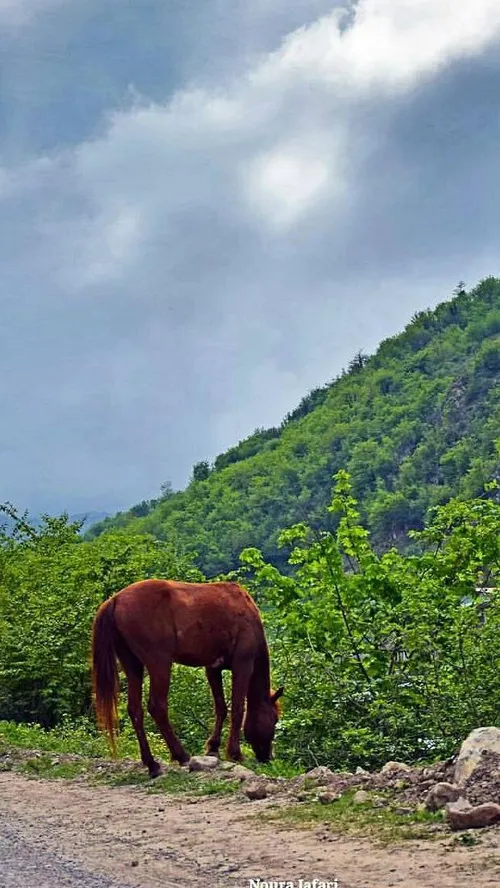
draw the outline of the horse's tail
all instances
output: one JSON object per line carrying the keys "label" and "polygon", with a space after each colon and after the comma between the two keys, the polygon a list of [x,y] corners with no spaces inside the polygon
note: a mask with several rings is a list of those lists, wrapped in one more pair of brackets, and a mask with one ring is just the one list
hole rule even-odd
{"label": "horse's tail", "polygon": [[115,599],[111,598],[103,603],[99,609],[94,620],[92,635],[92,679],[98,727],[107,734],[112,754],[115,758],[116,752],[117,707],[119,692],[119,683],[116,650],[116,636],[117,632],[114,613]]}

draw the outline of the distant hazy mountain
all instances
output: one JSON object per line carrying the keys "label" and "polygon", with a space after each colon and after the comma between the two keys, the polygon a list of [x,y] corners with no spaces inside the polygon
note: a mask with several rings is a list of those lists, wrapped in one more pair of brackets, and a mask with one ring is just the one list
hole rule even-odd
{"label": "distant hazy mountain", "polygon": [[94,524],[101,521],[110,516],[110,513],[102,511],[91,511],[85,512],[70,514],[70,521],[74,522],[83,520],[83,523],[81,531],[82,533],[86,531]]}
{"label": "distant hazy mountain", "polygon": [[[83,521],[81,532],[82,534],[89,530],[94,524],[104,520],[106,518],[110,517],[110,513],[103,511],[92,511],[69,514],[69,522]],[[4,526],[9,531],[13,526],[13,521],[8,515],[2,514],[0,517],[0,525]],[[28,517],[29,523],[37,527],[41,522],[41,515],[30,515]]]}

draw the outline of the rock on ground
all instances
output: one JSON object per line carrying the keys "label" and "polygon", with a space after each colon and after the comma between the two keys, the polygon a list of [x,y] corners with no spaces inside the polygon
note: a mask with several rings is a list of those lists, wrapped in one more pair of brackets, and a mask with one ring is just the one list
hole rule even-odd
{"label": "rock on ground", "polygon": [[456,802],[448,804],[446,808],[447,819],[452,830],[463,830],[490,826],[500,821],[500,805],[492,802],[487,802],[477,806],[473,806],[461,799]]}
{"label": "rock on ground", "polygon": [[251,800],[256,800],[265,799],[267,796],[267,791],[266,784],[262,781],[247,781],[243,790],[245,795]]}
{"label": "rock on ground", "polygon": [[500,729],[496,727],[491,726],[489,727],[480,727],[471,732],[462,744],[455,766],[454,777],[454,782],[460,784],[464,784],[471,776],[480,763],[483,753],[488,752],[500,755]]}
{"label": "rock on ground", "polygon": [[237,779],[241,781],[244,781],[255,778],[255,772],[240,764],[235,764],[227,762],[223,762],[221,765],[221,770],[227,772],[231,778]]}
{"label": "rock on ground", "polygon": [[380,772],[382,774],[390,774],[402,772],[409,772],[413,769],[405,763],[393,761],[388,761],[382,768]]}
{"label": "rock on ground", "polygon": [[304,775],[305,779],[309,780],[313,780],[320,784],[327,784],[336,777],[335,773],[329,768],[325,766],[318,766],[308,772]]}
{"label": "rock on ground", "polygon": [[441,782],[434,785],[429,791],[426,797],[425,806],[429,811],[436,811],[442,808],[447,804],[456,801],[462,795],[460,788],[453,784],[446,782]]}
{"label": "rock on ground", "polygon": [[200,771],[213,770],[219,767],[220,763],[218,757],[212,756],[201,755],[199,756],[192,756],[189,761],[188,765],[189,771]]}

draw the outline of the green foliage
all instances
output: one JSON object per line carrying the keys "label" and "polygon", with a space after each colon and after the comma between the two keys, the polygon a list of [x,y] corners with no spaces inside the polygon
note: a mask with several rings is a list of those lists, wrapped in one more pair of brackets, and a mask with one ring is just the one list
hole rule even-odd
{"label": "green foliage", "polygon": [[[329,512],[335,519],[335,531],[323,531],[302,521],[280,534],[280,546],[288,554],[289,570],[283,573],[256,548],[248,548],[241,554],[241,570],[263,613],[271,649],[274,675],[286,688],[284,712],[276,733],[279,762],[266,767],[262,773],[282,772],[324,763],[338,768],[379,765],[387,759],[417,760],[450,754],[472,727],[495,722],[500,701],[500,658],[497,641],[500,630],[500,506],[495,499],[499,482],[490,482],[482,497],[467,501],[456,498],[433,509],[432,518],[420,532],[411,532],[415,552],[405,555],[395,548],[377,554],[361,521],[350,475],[339,471]],[[89,663],[90,624],[98,604],[113,591],[140,577],[157,574],[199,579],[187,560],[148,537],[109,534],[85,543],[64,519],[48,519],[36,530],[20,520],[13,537],[4,536],[0,550],[0,714],[7,719],[38,721],[42,726],[0,722],[0,739],[22,746],[100,756],[107,752],[90,716]],[[174,725],[193,752],[201,751],[213,719],[212,703],[203,671],[175,667],[170,705]],[[119,754],[136,758],[136,743],[123,696],[120,705]],[[165,749],[148,716],[146,725],[155,754],[165,757]]]}
{"label": "green foliage", "polygon": [[[377,555],[362,524],[348,474],[338,472],[331,510],[339,517],[335,533],[319,532],[301,523],[281,534],[281,545],[291,548],[289,559],[295,570],[294,577],[282,573],[253,548],[242,553],[242,562],[252,574],[252,585],[265,612],[272,641],[273,669],[286,688],[286,709],[279,727],[278,754],[297,765],[329,764],[338,768],[381,764],[386,759],[413,760],[449,754],[472,728],[495,722],[500,702],[500,657],[497,640],[500,629],[500,590],[495,588],[500,572],[500,505],[488,498],[465,502],[456,499],[434,510],[432,520],[423,531],[412,534],[422,553],[406,556],[394,549]],[[493,587],[486,595],[478,589]]]}
{"label": "green foliage", "polygon": [[110,533],[91,541],[83,541],[79,535],[79,525],[69,523],[66,517],[56,518],[44,517],[40,527],[32,527],[10,507],[6,507],[15,522],[14,532],[0,534],[0,718],[33,721],[49,727],[67,717],[75,717],[90,712],[89,660],[91,623],[98,606],[113,593],[132,582],[155,575],[188,580],[202,577],[188,559],[175,552],[171,545],[144,535]]}
{"label": "green foliage", "polygon": [[430,311],[419,312],[401,335],[385,340],[371,359],[359,352],[337,381],[309,393],[285,419],[280,428],[258,429],[248,438],[217,457],[212,468],[205,462],[196,464],[187,490],[174,493],[170,488],[159,499],[139,505],[92,528],[91,537],[107,529],[154,534],[190,552],[207,577],[237,569],[240,549],[257,545],[268,559],[283,570],[288,568],[277,541],[280,528],[306,520],[319,530],[333,530],[336,518],[327,512],[331,476],[341,468],[349,470],[364,522],[370,529],[378,552],[390,547],[409,548],[411,529],[422,530],[429,509],[457,495],[466,498],[480,495],[485,483],[498,475],[498,457],[493,446],[500,433],[500,280],[488,278],[468,294],[460,281],[453,299]]}
{"label": "green foliage", "polygon": [[48,730],[37,724],[28,724],[11,721],[0,721],[0,750],[5,746],[11,746],[23,749],[34,749],[45,752],[81,755],[94,758],[102,758],[109,754],[109,749],[105,740],[102,735],[97,733],[95,726],[89,719],[85,718],[70,720],[66,718],[59,725]]}

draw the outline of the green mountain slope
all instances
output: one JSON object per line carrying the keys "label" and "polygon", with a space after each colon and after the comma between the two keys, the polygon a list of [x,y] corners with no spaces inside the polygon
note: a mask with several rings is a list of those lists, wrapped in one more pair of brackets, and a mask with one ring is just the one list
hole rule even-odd
{"label": "green mountain slope", "polygon": [[275,544],[279,529],[302,520],[325,528],[325,505],[329,502],[333,475],[341,467],[351,472],[355,491],[377,546],[404,545],[408,529],[421,528],[427,509],[456,495],[480,496],[485,482],[500,475],[499,454],[495,444],[500,438],[500,279],[488,278],[468,294],[459,287],[454,298],[433,310],[417,314],[401,334],[383,342],[374,356],[356,355],[346,373],[329,385],[310,393],[277,429],[260,430],[216,459],[213,466],[201,462],[194,467],[192,480],[184,492],[167,491],[159,499],[142,503],[91,528],[92,537],[110,528],[152,533],[197,554],[198,564],[208,576],[237,567],[239,552],[248,545],[261,547],[267,558],[283,566],[283,556]]}

